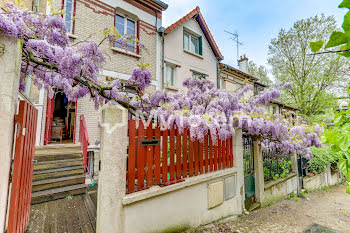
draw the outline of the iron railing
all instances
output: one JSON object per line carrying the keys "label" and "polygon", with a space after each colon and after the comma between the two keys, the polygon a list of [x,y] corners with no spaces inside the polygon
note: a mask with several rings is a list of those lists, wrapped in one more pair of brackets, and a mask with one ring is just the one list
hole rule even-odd
{"label": "iron railing", "polygon": [[254,165],[253,146],[253,141],[251,136],[247,134],[243,134],[242,140],[243,142],[243,157],[244,175],[252,174],[254,171]]}
{"label": "iron railing", "polygon": [[264,180],[266,181],[275,180],[286,177],[292,170],[292,164],[290,156],[290,154],[279,148],[278,149],[278,144],[276,145],[277,142],[274,142],[267,139],[264,139],[262,143],[263,168],[264,170]]}

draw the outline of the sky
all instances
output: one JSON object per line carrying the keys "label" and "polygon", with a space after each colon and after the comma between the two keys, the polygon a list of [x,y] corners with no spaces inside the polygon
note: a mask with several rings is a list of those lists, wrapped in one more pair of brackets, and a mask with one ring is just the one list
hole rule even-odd
{"label": "sky", "polygon": [[237,68],[237,52],[235,42],[230,39],[232,36],[223,31],[225,30],[238,33],[239,39],[243,44],[239,49],[240,55],[246,54],[249,60],[253,61],[259,65],[267,65],[268,51],[268,46],[272,38],[276,38],[281,28],[288,29],[292,27],[293,23],[300,19],[311,17],[322,14],[335,15],[339,28],[347,11],[337,7],[343,0],[162,0],[170,6],[163,14],[163,26],[167,27],[185,15],[197,6],[199,6],[202,14],[220,50],[224,56],[224,62]]}

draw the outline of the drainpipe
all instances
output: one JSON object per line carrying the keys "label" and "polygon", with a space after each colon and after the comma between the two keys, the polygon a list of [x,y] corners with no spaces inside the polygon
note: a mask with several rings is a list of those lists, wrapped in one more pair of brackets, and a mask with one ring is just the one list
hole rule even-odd
{"label": "drainpipe", "polygon": [[227,67],[225,64],[223,68],[220,68],[220,63],[223,59],[223,57],[221,58],[217,57],[217,88],[220,89],[221,85],[221,79],[220,75],[221,77],[221,72],[227,69]]}
{"label": "drainpipe", "polygon": [[164,27],[160,27],[158,30],[159,35],[162,37],[162,57],[161,61],[162,69],[161,69],[162,71],[161,78],[162,76],[161,81],[161,88],[164,89],[164,68],[165,70],[164,63],[164,54],[165,40],[164,42],[165,29]]}

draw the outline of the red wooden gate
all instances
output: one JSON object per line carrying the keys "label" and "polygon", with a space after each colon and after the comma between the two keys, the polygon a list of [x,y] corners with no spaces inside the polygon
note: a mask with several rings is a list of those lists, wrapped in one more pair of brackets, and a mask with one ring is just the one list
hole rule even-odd
{"label": "red wooden gate", "polygon": [[33,168],[33,163],[35,147],[37,117],[38,113],[34,106],[25,101],[21,100],[19,104],[19,112],[15,120],[16,125],[17,123],[16,132],[14,158],[11,192],[9,210],[8,226],[7,233],[20,233],[24,232],[29,222],[31,199]]}
{"label": "red wooden gate", "polygon": [[129,120],[129,145],[127,171],[127,193],[138,191],[149,187],[153,185],[159,185],[163,186],[172,184],[183,181],[185,178],[233,167],[234,158],[233,156],[232,137],[225,140],[218,140],[214,145],[211,139],[210,134],[206,134],[203,141],[196,140],[194,141],[190,140],[190,131],[186,128],[182,134],[174,128],[161,131],[159,126],[155,127],[150,124],[145,128],[142,121]]}

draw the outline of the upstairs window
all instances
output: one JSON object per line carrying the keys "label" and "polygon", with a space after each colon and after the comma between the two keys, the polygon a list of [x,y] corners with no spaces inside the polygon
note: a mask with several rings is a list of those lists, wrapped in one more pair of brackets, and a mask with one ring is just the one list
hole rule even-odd
{"label": "upstairs window", "polygon": [[176,66],[175,66],[168,64],[166,66],[166,81],[165,86],[168,87],[174,87],[175,83],[175,70]]}
{"label": "upstairs window", "polygon": [[[121,36],[123,36],[127,35],[128,38],[134,40],[136,37],[136,25],[135,21],[124,16],[120,15],[117,14],[116,17],[115,24],[116,29],[117,29]],[[135,52],[135,41],[130,42],[128,39],[125,44],[120,38],[116,43],[116,47],[125,48],[130,51]]]}
{"label": "upstairs window", "polygon": [[186,31],[184,31],[184,36],[183,40],[184,42],[184,50],[185,50],[198,55],[202,55],[202,37],[196,36],[191,34]]}
{"label": "upstairs window", "polygon": [[73,34],[74,19],[75,11],[75,0],[64,0],[64,19],[67,31],[69,33]]}
{"label": "upstairs window", "polygon": [[192,74],[192,78],[205,79],[206,79],[206,75],[198,72],[193,71]]}
{"label": "upstairs window", "polygon": [[33,11],[36,15],[37,13],[38,15],[39,11],[40,0],[34,0],[33,3]]}

